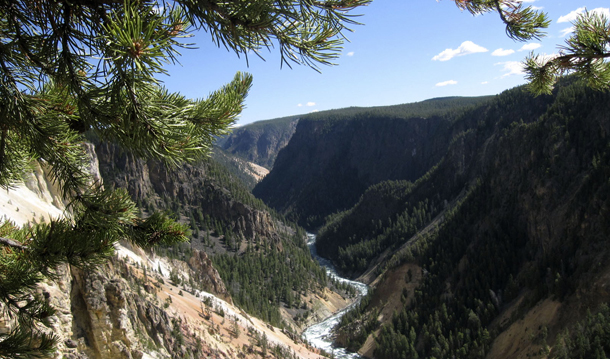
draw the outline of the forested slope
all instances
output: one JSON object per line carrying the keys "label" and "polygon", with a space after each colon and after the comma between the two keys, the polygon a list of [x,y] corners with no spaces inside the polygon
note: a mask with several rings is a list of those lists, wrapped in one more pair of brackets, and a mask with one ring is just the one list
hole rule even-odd
{"label": "forested slope", "polygon": [[338,268],[346,274],[359,275],[368,267],[370,261],[383,252],[394,249],[427,225],[438,215],[456,201],[467,191],[469,183],[475,180],[482,169],[481,165],[480,150],[485,151],[490,139],[513,124],[513,119],[517,118],[519,123],[534,122],[547,111],[554,99],[549,96],[534,98],[523,87],[511,91],[507,91],[490,103],[472,108],[461,114],[436,138],[428,141],[442,142],[439,153],[443,147],[445,151],[436,155],[437,161],[429,166],[426,173],[414,181],[405,178],[395,181],[385,181],[368,188],[352,209],[337,213],[330,217],[318,236],[318,250],[321,255],[333,259]]}
{"label": "forested slope", "polygon": [[390,179],[402,179],[415,180],[427,172],[442,156],[446,150],[452,120],[470,106],[486,101],[487,97],[475,98],[451,98],[435,99],[417,103],[393,106],[369,108],[349,108],[311,114],[301,118],[289,143],[278,155],[273,170],[254,188],[253,193],[271,207],[308,228],[318,228],[328,214],[351,207],[369,186]]}
{"label": "forested slope", "polygon": [[[610,254],[610,94],[591,90],[569,79],[560,85],[551,96],[533,98],[522,87],[507,91],[490,103],[468,112],[453,123],[453,140],[441,160],[424,176],[414,182],[388,182],[369,189],[354,208],[338,215],[324,228],[319,238],[320,247],[345,271],[357,276],[368,268],[367,278],[378,276],[374,282],[377,289],[359,310],[344,320],[340,337],[342,342],[375,358],[509,358],[543,356],[570,358],[601,357],[610,354],[603,328],[608,327],[607,312],[601,305],[610,301],[610,293],[604,288],[610,271],[608,260]],[[601,309],[600,315],[587,315]]]}

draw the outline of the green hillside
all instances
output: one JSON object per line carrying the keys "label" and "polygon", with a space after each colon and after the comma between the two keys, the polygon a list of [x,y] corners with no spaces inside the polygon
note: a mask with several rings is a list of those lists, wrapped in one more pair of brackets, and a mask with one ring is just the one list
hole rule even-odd
{"label": "green hillside", "polygon": [[371,108],[351,108],[315,113],[301,118],[289,143],[279,154],[272,171],[254,188],[253,193],[274,209],[309,229],[314,229],[322,225],[326,216],[353,206],[368,187],[386,180],[416,180],[438,162],[445,152],[454,130],[452,123],[463,113],[475,105],[488,101],[489,97],[473,98],[444,98],[403,105]]}
{"label": "green hillside", "polygon": [[[356,206],[333,217],[319,236],[320,251],[333,259],[344,272],[357,276],[369,270],[363,278],[375,279],[377,291],[360,310],[343,321],[340,339],[354,349],[360,348],[372,332],[375,338],[365,349],[376,358],[499,358],[545,356],[568,358],[585,358],[582,353],[607,353],[606,345],[597,327],[607,322],[602,305],[610,300],[609,293],[597,289],[600,281],[610,270],[608,266],[610,229],[610,141],[610,93],[592,91],[573,81],[566,81],[550,96],[532,98],[522,87],[507,91],[489,103],[467,112],[453,123],[455,134],[442,159],[424,176],[413,182],[388,182],[369,188]],[[508,333],[520,333],[529,328],[515,355],[506,351]],[[537,311],[552,313],[542,319],[533,314]],[[389,315],[378,322],[378,314],[385,311]],[[596,320],[588,314],[601,311]]]}

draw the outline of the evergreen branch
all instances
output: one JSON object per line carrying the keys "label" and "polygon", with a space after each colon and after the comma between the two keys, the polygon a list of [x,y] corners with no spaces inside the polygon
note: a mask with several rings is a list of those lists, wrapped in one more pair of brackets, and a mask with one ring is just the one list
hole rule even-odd
{"label": "evergreen branch", "polygon": [[[190,15],[191,21],[198,27],[210,32],[215,43],[240,54],[246,55],[251,49],[260,57],[259,49],[272,47],[273,40],[278,40],[280,48],[281,63],[290,66],[291,62],[308,65],[316,70],[318,64],[328,65],[332,64],[329,60],[336,58],[343,40],[342,32],[349,29],[346,24],[359,24],[344,14],[358,7],[367,5],[371,0],[335,1],[298,1],[291,4],[272,5],[261,1],[252,6],[252,10],[246,11],[228,3],[222,3],[211,0],[197,2],[186,0],[181,0],[180,5],[184,7]],[[310,34],[316,41],[309,40]],[[315,36],[322,33],[325,36]],[[295,56],[295,51],[300,56]]]}
{"label": "evergreen branch", "polygon": [[578,59],[582,60],[577,62],[576,63],[580,64],[596,60],[610,58],[610,52],[608,53],[583,55],[584,54],[569,54],[557,56],[553,60],[565,66],[568,64],[574,64],[575,62],[573,60]]}
{"label": "evergreen branch", "polygon": [[72,1],[73,4],[77,4],[83,6],[91,6],[93,7],[98,6],[109,5],[107,6],[123,4],[125,2],[122,0],[76,0]]}
{"label": "evergreen branch", "polygon": [[[550,21],[544,13],[532,10],[529,6],[524,9],[521,1],[515,4],[510,0],[495,0],[496,9],[501,19],[506,25],[506,30],[507,36],[514,40],[521,41],[525,41],[533,39],[539,39],[545,34],[541,29],[546,28],[550,25]],[[509,10],[505,11],[501,5],[507,6]]]}
{"label": "evergreen branch", "polygon": [[6,143],[8,134],[8,130],[6,126],[2,126],[2,132],[0,136],[0,168],[4,168],[5,159],[6,151]]}
{"label": "evergreen branch", "polygon": [[16,241],[8,238],[0,237],[0,244],[13,248],[19,249],[21,250],[25,250],[28,248],[27,247]]}
{"label": "evergreen branch", "polygon": [[522,2],[517,0],[454,0],[458,8],[469,11],[471,14],[476,15],[494,11],[498,13],[502,22],[506,24],[506,32],[507,36],[516,41],[525,41],[533,39],[539,39],[546,34],[541,30],[549,27],[550,21],[545,13],[533,10],[531,6],[523,8]]}
{"label": "evergreen branch", "polygon": [[144,220],[137,220],[135,225],[128,226],[129,235],[128,239],[142,247],[147,248],[161,244],[165,246],[188,241],[190,234],[187,224],[180,224],[170,219],[166,214],[156,212]]}
{"label": "evergreen branch", "polygon": [[[32,52],[30,46],[27,46],[25,42],[25,37],[22,32],[21,26],[14,26],[16,38],[21,50],[25,53],[27,58],[46,73],[50,73],[52,70],[52,68],[46,64],[43,63],[43,60]],[[13,9],[15,12],[14,6],[16,5],[12,4]]]}
{"label": "evergreen branch", "polygon": [[566,41],[566,45],[561,47],[560,55],[552,58],[545,58],[532,53],[525,61],[526,76],[529,82],[529,89],[535,94],[550,94],[556,81],[562,74],[574,72],[588,83],[589,87],[599,90],[607,89],[610,85],[610,64],[606,61],[610,56],[608,49],[610,42],[610,24],[605,16],[586,12],[578,17],[573,23],[575,31]]}
{"label": "evergreen branch", "polygon": [[0,334],[0,357],[5,358],[15,358],[34,359],[50,357],[55,351],[55,346],[59,338],[53,334],[41,333],[35,333],[27,328],[20,326],[10,332],[5,334]]}

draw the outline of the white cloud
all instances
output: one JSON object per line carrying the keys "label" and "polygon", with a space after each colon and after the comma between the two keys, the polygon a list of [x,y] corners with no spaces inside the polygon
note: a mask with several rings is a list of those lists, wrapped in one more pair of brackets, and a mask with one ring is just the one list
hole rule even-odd
{"label": "white cloud", "polygon": [[529,43],[524,45],[517,51],[531,51],[540,48],[542,45],[539,43]]}
{"label": "white cloud", "polygon": [[488,81],[485,81],[481,82],[482,85],[484,85],[488,84]]}
{"label": "white cloud", "polygon": [[541,10],[545,8],[541,6],[540,6],[531,6],[531,9],[534,10]]}
{"label": "white cloud", "polygon": [[536,1],[537,0],[522,0],[519,2],[528,3],[532,3]]}
{"label": "white cloud", "polygon": [[[584,13],[584,12],[588,10],[584,7],[580,7],[566,15],[560,17],[557,21],[559,23],[569,22],[573,22],[578,16],[579,15]],[[589,11],[591,13],[602,15],[606,16],[607,18],[610,17],[610,8],[603,8],[599,7]]]}
{"label": "white cloud", "polygon": [[476,44],[470,41],[465,41],[456,49],[447,49],[432,58],[432,60],[437,61],[447,61],[453,58],[453,57],[488,51],[487,49]]}
{"label": "white cloud", "polygon": [[501,62],[493,64],[495,65],[502,65],[503,67],[502,71],[505,72],[500,78],[504,78],[512,75],[516,75],[523,74],[524,72],[524,68],[522,63],[518,61],[509,61],[505,62]]}
{"label": "white cloud", "polygon": [[507,50],[500,48],[495,50],[490,54],[493,56],[507,56],[514,53],[515,51],[511,49],[505,49]]}
{"label": "white cloud", "polygon": [[581,7],[569,13],[569,14],[562,16],[557,20],[558,23],[571,22],[575,20],[578,16],[579,14],[583,13],[586,9],[585,7]]}
{"label": "white cloud", "polygon": [[561,36],[564,37],[569,34],[574,32],[575,29],[574,26],[572,26],[567,28],[566,28],[560,31]]}
{"label": "white cloud", "polygon": [[354,52],[352,51],[353,52],[349,52],[345,55],[352,57],[350,56],[354,56]]}
{"label": "white cloud", "polygon": [[597,8],[590,11],[593,13],[604,15],[606,18],[610,18],[610,8]]}
{"label": "white cloud", "polygon": [[458,83],[457,81],[453,80],[447,80],[449,81],[440,82],[435,85],[437,87],[441,87],[449,85],[454,85]]}
{"label": "white cloud", "polygon": [[317,104],[314,102],[308,102],[304,105],[301,103],[298,104],[297,107],[301,107],[305,106],[309,107],[314,106]]}

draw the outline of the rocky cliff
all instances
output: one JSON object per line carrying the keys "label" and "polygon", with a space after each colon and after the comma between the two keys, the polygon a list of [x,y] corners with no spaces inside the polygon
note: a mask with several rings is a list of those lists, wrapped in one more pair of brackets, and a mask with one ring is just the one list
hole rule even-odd
{"label": "rocky cliff", "polygon": [[[66,358],[116,359],[189,358],[213,357],[218,358],[257,358],[262,349],[261,338],[267,337],[267,350],[274,348],[280,357],[300,351],[299,358],[318,358],[315,353],[298,340],[247,315],[231,304],[218,273],[211,266],[204,253],[197,252],[188,262],[171,261],[148,254],[136,248],[119,247],[117,255],[110,262],[92,271],[86,272],[77,268],[63,267],[59,270],[57,280],[40,285],[37,292],[48,300],[59,312],[51,318],[51,329],[60,339],[57,357]],[[170,280],[170,271],[177,271],[182,278],[194,278],[195,288],[188,285],[178,285]],[[204,292],[199,290],[209,284]]]}
{"label": "rocky cliff", "polygon": [[190,224],[193,233],[190,244],[162,249],[164,254],[173,258],[191,257],[194,248],[208,253],[226,284],[233,300],[247,312],[277,326],[289,328],[298,333],[323,313],[336,310],[339,302],[346,306],[350,299],[327,290],[332,286],[324,271],[311,256],[306,245],[304,231],[271,210],[243,187],[235,176],[211,159],[192,165],[185,165],[179,168],[168,168],[162,163],[137,159],[113,145],[98,143],[96,147],[104,183],[128,189],[133,199],[148,211],[161,209],[173,212],[179,220]]}
{"label": "rocky cliff", "polygon": [[96,152],[99,159],[100,169],[106,185],[127,189],[135,201],[151,209],[172,209],[178,206],[183,209],[182,214],[187,213],[194,209],[229,226],[234,233],[238,233],[249,239],[254,239],[257,235],[266,238],[278,238],[278,227],[276,222],[267,211],[257,208],[246,193],[238,193],[238,188],[232,187],[232,183],[223,183],[214,177],[221,169],[208,160],[195,165],[186,164],[178,168],[170,168],[158,161],[139,159],[112,144],[101,143],[96,145]]}
{"label": "rocky cliff", "polygon": [[298,118],[294,116],[283,118],[258,122],[234,129],[232,133],[225,138],[220,139],[217,144],[224,150],[244,159],[269,169],[273,167],[276,158],[279,151],[287,145],[295,131]]}
{"label": "rocky cliff", "polygon": [[[263,355],[278,358],[282,357],[319,358],[315,350],[302,343],[296,335],[281,330],[248,315],[232,303],[232,299],[219,274],[206,254],[197,250],[189,251],[190,255],[183,260],[167,258],[124,243],[116,248],[116,255],[108,262],[94,269],[86,270],[65,265],[58,268],[53,279],[42,282],[35,291],[58,311],[48,319],[48,331],[58,338],[58,348],[54,358],[94,359],[229,358],[257,358]],[[29,222],[44,221],[64,215],[63,202],[42,167],[34,165],[34,173],[21,185],[8,191],[0,199],[0,214],[19,226]],[[13,328],[15,323],[3,316],[0,320],[0,333],[5,333]],[[95,154],[91,145],[93,174],[97,173]],[[139,183],[134,188],[146,189],[147,184]],[[164,188],[175,188],[166,183]]]}
{"label": "rocky cliff", "polygon": [[[149,268],[150,277],[143,273],[145,265],[137,268],[122,259],[116,258],[109,263],[93,271],[87,272],[74,267],[62,267],[58,280],[44,284],[39,287],[39,293],[49,299],[50,303],[60,311],[52,329],[61,337],[60,350],[64,358],[139,358],[162,357],[192,357],[212,354],[214,342],[202,342],[202,336],[195,333],[195,323],[185,319],[175,308],[164,308],[158,292],[170,289],[158,283],[159,277]],[[220,289],[222,293],[226,294],[226,290]]]}

